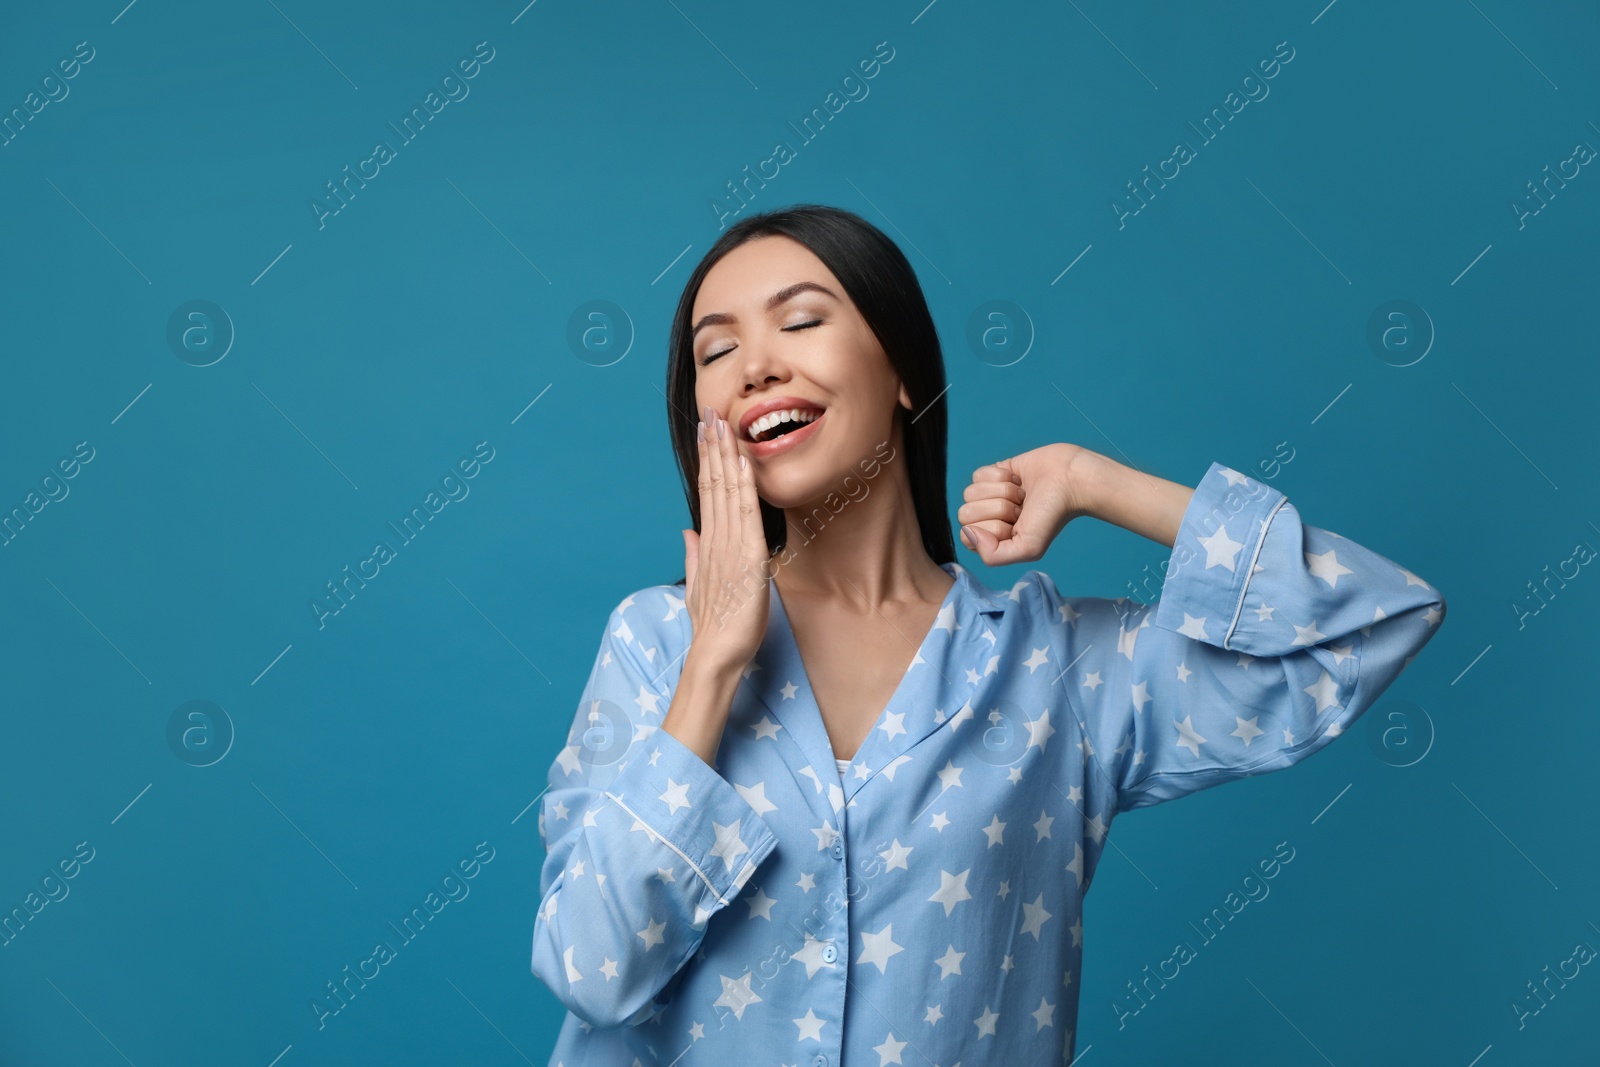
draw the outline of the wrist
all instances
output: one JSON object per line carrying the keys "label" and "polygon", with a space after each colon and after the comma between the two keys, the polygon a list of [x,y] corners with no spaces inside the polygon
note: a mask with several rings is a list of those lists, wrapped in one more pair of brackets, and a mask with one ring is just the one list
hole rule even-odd
{"label": "wrist", "polygon": [[1194,492],[1192,488],[1150,474],[1101,454],[1091,452],[1080,458],[1075,475],[1082,482],[1085,513],[1106,522],[1146,537],[1169,548],[1174,546],[1181,521]]}
{"label": "wrist", "polygon": [[1106,520],[1109,502],[1114,499],[1117,470],[1122,465],[1104,455],[1080,446],[1068,457],[1063,473],[1076,514]]}
{"label": "wrist", "polygon": [[683,668],[679,679],[691,679],[696,682],[709,685],[736,684],[748,662],[736,662],[707,644],[692,641],[685,655]]}
{"label": "wrist", "polygon": [[659,726],[694,752],[710,767],[715,769],[717,756],[743,665],[728,666],[725,662],[708,659],[703,649],[697,654],[696,646],[691,642],[668,709]]}

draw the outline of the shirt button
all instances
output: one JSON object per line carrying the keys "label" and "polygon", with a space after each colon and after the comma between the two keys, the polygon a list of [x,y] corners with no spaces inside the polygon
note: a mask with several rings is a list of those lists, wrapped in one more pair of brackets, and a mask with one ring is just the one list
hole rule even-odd
{"label": "shirt button", "polygon": [[844,845],[841,837],[840,839],[836,840],[833,846],[833,853],[836,858],[842,858],[844,854]]}
{"label": "shirt button", "polygon": [[822,953],[822,957],[825,962],[830,964],[835,962],[837,958],[837,949],[831,942],[824,947]]}
{"label": "shirt button", "polygon": [[827,1063],[827,1059],[825,1055],[817,1054],[812,1061],[813,1067],[826,1067]]}

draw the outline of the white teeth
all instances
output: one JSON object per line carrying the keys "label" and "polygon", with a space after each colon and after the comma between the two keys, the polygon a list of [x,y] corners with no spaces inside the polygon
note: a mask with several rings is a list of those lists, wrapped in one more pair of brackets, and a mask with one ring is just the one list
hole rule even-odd
{"label": "white teeth", "polygon": [[814,409],[788,409],[772,411],[753,421],[748,429],[748,437],[753,441],[759,440],[762,433],[784,422],[808,423],[820,416],[821,412]]}

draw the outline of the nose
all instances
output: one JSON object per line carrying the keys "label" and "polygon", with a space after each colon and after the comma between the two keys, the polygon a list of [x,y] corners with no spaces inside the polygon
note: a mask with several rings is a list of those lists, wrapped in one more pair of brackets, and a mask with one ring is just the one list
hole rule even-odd
{"label": "nose", "polygon": [[744,358],[740,368],[742,396],[746,396],[769,383],[785,380],[787,373],[769,344],[764,341],[754,341],[740,349]]}

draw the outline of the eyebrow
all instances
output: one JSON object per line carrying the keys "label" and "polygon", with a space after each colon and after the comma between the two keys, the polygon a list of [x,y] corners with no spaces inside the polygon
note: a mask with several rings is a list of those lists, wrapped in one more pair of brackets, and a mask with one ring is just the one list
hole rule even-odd
{"label": "eyebrow", "polygon": [[[769,311],[802,292],[815,291],[824,294],[837,300],[837,295],[821,284],[809,281],[802,281],[779,290],[771,295],[765,303],[765,309]],[[695,324],[691,332],[691,341],[705,326],[730,323],[736,321],[735,315],[718,312],[705,315]]]}

